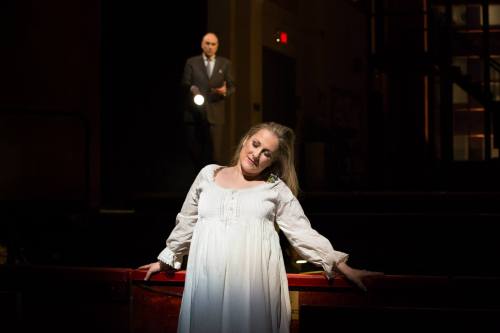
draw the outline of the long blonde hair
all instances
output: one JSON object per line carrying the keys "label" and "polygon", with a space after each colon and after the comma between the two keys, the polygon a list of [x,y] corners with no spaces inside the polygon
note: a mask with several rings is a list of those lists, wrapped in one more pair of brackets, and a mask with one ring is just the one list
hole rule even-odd
{"label": "long blonde hair", "polygon": [[273,163],[261,173],[264,178],[273,174],[281,178],[290,189],[295,196],[297,196],[299,191],[299,186],[294,163],[294,147],[295,135],[292,129],[286,126],[273,122],[266,122],[252,126],[241,139],[235,151],[231,161],[231,165],[234,166],[238,164],[241,150],[245,141],[264,128],[275,134],[278,139],[279,144],[276,156],[273,159]]}

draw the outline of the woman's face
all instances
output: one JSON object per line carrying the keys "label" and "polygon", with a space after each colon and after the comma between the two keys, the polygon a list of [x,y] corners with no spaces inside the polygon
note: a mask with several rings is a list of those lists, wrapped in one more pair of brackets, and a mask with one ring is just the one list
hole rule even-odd
{"label": "woman's face", "polygon": [[276,135],[267,129],[262,129],[244,141],[242,148],[239,155],[239,162],[244,175],[249,176],[257,176],[264,170],[271,165],[276,157],[279,145],[279,141]]}

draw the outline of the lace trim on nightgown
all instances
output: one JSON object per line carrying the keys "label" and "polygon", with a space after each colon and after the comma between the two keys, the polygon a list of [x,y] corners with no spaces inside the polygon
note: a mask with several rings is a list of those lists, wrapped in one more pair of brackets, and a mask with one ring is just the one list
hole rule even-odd
{"label": "lace trim on nightgown", "polygon": [[183,258],[178,258],[169,248],[165,248],[159,255],[157,259],[166,264],[169,266],[173,267],[174,269],[179,270],[181,267]]}

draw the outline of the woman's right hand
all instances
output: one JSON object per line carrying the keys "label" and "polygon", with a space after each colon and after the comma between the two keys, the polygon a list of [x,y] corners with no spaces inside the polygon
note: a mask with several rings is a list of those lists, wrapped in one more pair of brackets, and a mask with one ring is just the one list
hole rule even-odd
{"label": "woman's right hand", "polygon": [[350,267],[347,263],[343,262],[339,264],[338,263],[337,268],[346,278],[352,282],[362,290],[367,291],[367,287],[365,285],[364,280],[385,275],[381,272],[375,272],[362,269],[357,269]]}
{"label": "woman's right hand", "polygon": [[145,270],[146,269],[148,270],[144,279],[145,281],[149,280],[151,276],[161,271],[170,271],[172,268],[168,265],[160,261],[157,262],[141,266],[137,269]]}

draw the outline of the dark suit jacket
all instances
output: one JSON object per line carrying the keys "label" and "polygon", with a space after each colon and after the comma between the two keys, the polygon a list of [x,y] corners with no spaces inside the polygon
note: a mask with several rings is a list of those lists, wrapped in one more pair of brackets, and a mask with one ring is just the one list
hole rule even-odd
{"label": "dark suit jacket", "polygon": [[212,124],[223,124],[225,120],[225,97],[210,90],[220,87],[226,82],[227,92],[226,97],[230,96],[235,90],[234,82],[231,71],[231,62],[226,58],[220,56],[216,56],[215,63],[211,77],[209,80],[202,54],[186,60],[182,81],[182,85],[188,90],[193,86],[197,86],[205,99],[205,104],[201,107],[193,106],[191,93],[188,94],[188,107],[186,108],[185,121],[189,122],[196,121],[194,113],[199,112],[205,112],[208,122]]}

